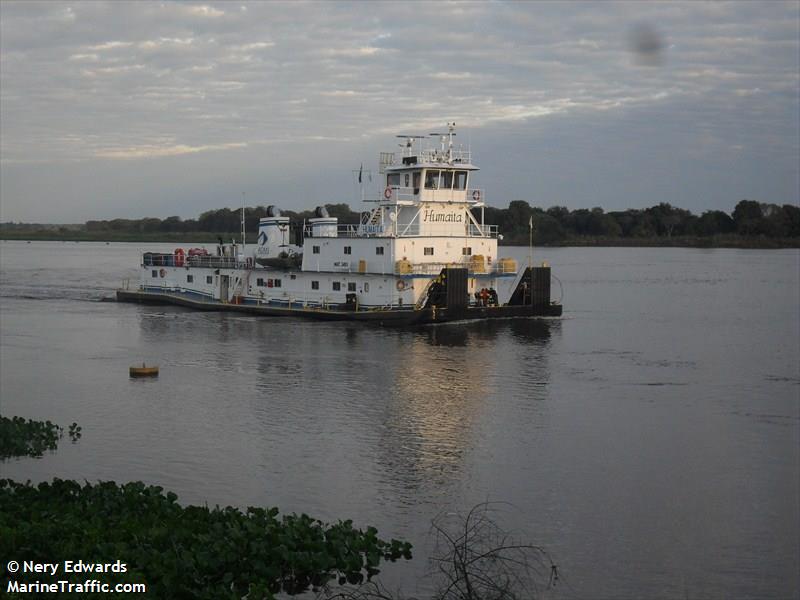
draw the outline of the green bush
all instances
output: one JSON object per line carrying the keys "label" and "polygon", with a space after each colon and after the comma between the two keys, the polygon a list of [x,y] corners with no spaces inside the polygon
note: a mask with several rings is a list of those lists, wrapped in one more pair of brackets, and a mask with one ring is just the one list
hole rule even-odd
{"label": "green bush", "polygon": [[[272,598],[279,592],[295,594],[333,582],[359,583],[378,573],[381,560],[411,559],[411,544],[396,540],[382,541],[371,526],[364,531],[354,528],[350,520],[327,525],[304,514],[278,517],[278,509],[249,508],[244,512],[232,507],[214,508],[178,505],[176,494],[138,482],[119,485],[113,482],[80,485],[76,482],[56,479],[36,486],[0,479],[0,555],[21,562],[27,560],[51,563],[77,559],[92,563],[107,563],[119,560],[128,565],[126,574],[107,573],[94,577],[108,583],[126,582],[147,584],[148,597],[165,598],[249,599]],[[18,580],[43,580],[42,574],[19,574]],[[74,581],[84,581],[87,574],[75,574]]]}
{"label": "green bush", "polygon": [[[8,417],[0,416],[0,460],[20,456],[41,457],[45,451],[52,451],[57,448],[58,440],[63,436],[63,428],[49,421],[41,421],[27,420],[20,417]],[[76,441],[81,436],[80,432],[81,428],[74,422],[69,429],[69,434],[72,440]]]}

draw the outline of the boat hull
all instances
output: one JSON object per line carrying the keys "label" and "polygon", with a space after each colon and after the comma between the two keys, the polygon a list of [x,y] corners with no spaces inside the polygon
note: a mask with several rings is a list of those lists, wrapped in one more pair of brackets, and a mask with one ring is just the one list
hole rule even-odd
{"label": "boat hull", "polygon": [[302,308],[277,307],[264,304],[250,303],[237,304],[220,302],[213,300],[203,300],[176,292],[160,292],[118,289],[116,294],[117,300],[121,302],[148,304],[170,304],[205,311],[227,311],[275,317],[295,317],[322,320],[370,322],[385,325],[408,326],[464,320],[476,320],[521,317],[559,317],[562,313],[562,306],[558,304],[499,306],[469,306],[457,309],[442,307],[433,307],[416,310],[412,309],[342,310],[306,307]]}

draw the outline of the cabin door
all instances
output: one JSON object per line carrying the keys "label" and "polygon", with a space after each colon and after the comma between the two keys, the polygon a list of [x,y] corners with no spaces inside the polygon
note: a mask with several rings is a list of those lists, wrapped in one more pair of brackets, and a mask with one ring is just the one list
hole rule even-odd
{"label": "cabin door", "polygon": [[226,304],[228,300],[229,286],[229,275],[220,275],[220,301]]}

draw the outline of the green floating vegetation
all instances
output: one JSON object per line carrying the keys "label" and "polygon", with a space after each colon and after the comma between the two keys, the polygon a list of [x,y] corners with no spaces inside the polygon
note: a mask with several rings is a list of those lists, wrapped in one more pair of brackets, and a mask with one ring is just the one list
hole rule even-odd
{"label": "green floating vegetation", "polygon": [[[19,456],[42,457],[45,451],[52,451],[57,449],[58,441],[63,435],[63,428],[50,421],[38,421],[16,417],[8,417],[0,416],[0,460]],[[81,427],[76,423],[72,423],[69,428],[69,435],[73,442],[81,437]]]}
{"label": "green floating vegetation", "polygon": [[[214,508],[178,505],[176,494],[138,482],[121,485],[111,482],[81,485],[73,481],[56,479],[36,486],[0,479],[0,555],[19,561],[58,562],[81,559],[85,563],[126,563],[125,573],[104,573],[102,579],[109,583],[146,583],[148,597],[163,598],[238,599],[269,599],[279,592],[296,594],[334,582],[360,584],[379,572],[380,562],[411,558],[411,544],[393,539],[389,543],[378,538],[376,528],[356,529],[349,520],[327,525],[304,514],[278,516],[278,509],[249,508],[244,512],[232,507]],[[85,572],[74,575],[76,582],[85,580]],[[40,580],[41,574],[29,575]],[[20,582],[27,576],[20,572]]]}

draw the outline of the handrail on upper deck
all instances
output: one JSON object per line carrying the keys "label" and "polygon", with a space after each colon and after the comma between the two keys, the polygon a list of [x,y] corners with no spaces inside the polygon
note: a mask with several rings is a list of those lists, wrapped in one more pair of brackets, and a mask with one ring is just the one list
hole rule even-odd
{"label": "handrail on upper deck", "polygon": [[144,252],[142,256],[141,266],[152,267],[200,267],[215,268],[238,269],[248,268],[248,262],[246,258],[242,259],[232,256],[203,255],[183,256],[182,254],[179,260],[174,253],[166,253]]}
{"label": "handrail on upper deck", "polygon": [[[384,188],[383,192],[376,198],[365,198],[363,202],[380,203],[417,202],[423,202],[422,196],[424,192],[432,192],[444,196],[449,195],[451,198],[438,198],[433,201],[440,202],[458,202],[463,201],[469,204],[478,204],[486,201],[485,189],[473,188],[460,189],[444,188],[431,188],[419,187],[419,188],[391,185]],[[463,200],[454,198],[456,195],[460,196],[465,195]]]}
{"label": "handrail on upper deck", "polygon": [[[420,236],[420,226],[418,222],[413,221],[409,223],[387,223],[337,224],[336,229],[336,238],[400,237],[409,237]],[[494,239],[498,238],[498,225],[477,226],[470,222],[465,230],[463,224],[454,224],[443,226],[438,234],[450,237],[486,238]],[[306,225],[303,237],[321,239],[335,237],[330,235],[313,236],[313,226]],[[437,237],[437,233],[435,229],[431,233],[432,237]]]}

